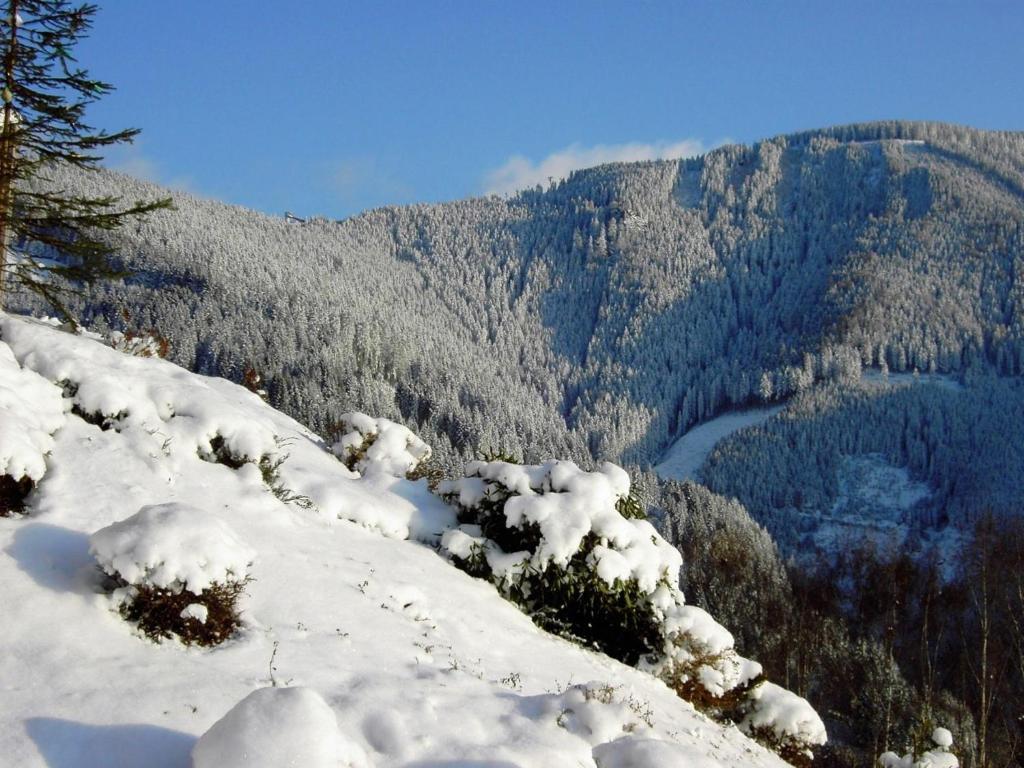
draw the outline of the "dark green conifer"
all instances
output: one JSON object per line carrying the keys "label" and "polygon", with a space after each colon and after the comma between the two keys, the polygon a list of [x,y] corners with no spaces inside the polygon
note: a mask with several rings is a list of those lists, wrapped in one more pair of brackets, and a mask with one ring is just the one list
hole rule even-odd
{"label": "dark green conifer", "polygon": [[[40,294],[61,311],[60,295],[84,282],[118,275],[110,260],[112,249],[102,238],[102,231],[115,229],[129,218],[169,206],[169,199],[124,203],[118,197],[91,197],[67,193],[47,183],[47,169],[61,163],[94,170],[105,147],[133,140],[139,129],[128,129],[112,133],[95,129],[84,122],[87,106],[112,90],[112,85],[92,78],[72,56],[76,43],[88,33],[97,7],[89,3],[73,4],[67,0],[9,0],[0,7],[0,61],[2,65],[2,124],[0,132],[0,308],[9,289],[19,286]],[[15,254],[9,246],[32,244],[33,253],[46,253],[52,258],[33,258]]]}

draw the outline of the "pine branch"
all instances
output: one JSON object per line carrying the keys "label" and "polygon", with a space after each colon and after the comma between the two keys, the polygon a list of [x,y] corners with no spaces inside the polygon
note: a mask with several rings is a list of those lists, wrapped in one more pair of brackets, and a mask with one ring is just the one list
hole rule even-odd
{"label": "pine branch", "polygon": [[[9,0],[0,12],[0,60],[3,66],[3,118],[0,136],[0,307],[2,303],[5,278],[37,293],[59,309],[59,296],[81,284],[121,274],[109,264],[114,249],[98,237],[99,233],[114,230],[128,220],[169,207],[169,198],[125,204],[115,197],[85,197],[53,189],[40,193],[29,188],[29,182],[45,182],[45,169],[61,163],[92,171],[102,159],[99,149],[132,141],[140,130],[131,128],[109,133],[86,124],[84,115],[89,105],[114,90],[111,84],[92,78],[74,57],[75,44],[89,32],[98,6],[88,3],[73,5],[67,0]],[[6,245],[13,236],[55,250],[63,261],[51,264],[29,258],[9,265]]]}

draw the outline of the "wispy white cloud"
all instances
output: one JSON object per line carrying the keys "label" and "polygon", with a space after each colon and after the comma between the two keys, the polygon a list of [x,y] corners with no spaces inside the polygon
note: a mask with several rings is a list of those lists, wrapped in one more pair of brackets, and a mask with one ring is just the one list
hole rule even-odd
{"label": "wispy white cloud", "polygon": [[711,149],[699,139],[684,139],[680,141],[651,143],[633,142],[623,144],[586,146],[576,143],[550,154],[536,163],[521,155],[512,156],[503,165],[487,174],[483,183],[484,192],[488,194],[508,194],[540,184],[545,186],[550,179],[559,180],[566,178],[572,170],[613,162],[684,158],[701,154]]}
{"label": "wispy white cloud", "polygon": [[412,187],[373,157],[356,157],[343,160],[331,166],[328,187],[338,202],[347,207],[364,208],[368,206],[405,203],[415,199],[415,193]]}
{"label": "wispy white cloud", "polygon": [[107,152],[103,164],[107,168],[143,180],[181,191],[194,194],[196,190],[192,178],[185,176],[170,176],[163,171],[158,163],[144,152],[139,142],[111,147]]}

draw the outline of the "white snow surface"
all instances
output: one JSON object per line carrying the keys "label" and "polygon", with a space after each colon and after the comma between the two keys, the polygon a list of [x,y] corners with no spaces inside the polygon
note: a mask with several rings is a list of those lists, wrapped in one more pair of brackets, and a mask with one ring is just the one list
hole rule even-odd
{"label": "white snow surface", "polygon": [[303,687],[265,687],[252,692],[212,726],[197,742],[192,752],[194,768],[333,768],[368,765],[362,750],[342,738],[333,710],[317,692]]}
{"label": "white snow surface", "polygon": [[[382,768],[416,765],[572,766],[615,768],[640,765],[781,768],[786,764],[739,732],[704,719],[654,677],[540,631],[488,583],[468,577],[414,538],[436,539],[455,523],[451,511],[427,493],[424,482],[352,476],[313,434],[239,386],[191,374],[161,360],[128,357],[97,342],[0,313],[0,334],[19,364],[54,382],[64,377],[78,384],[76,403],[121,417],[106,431],[73,415],[57,425],[56,385],[15,371],[15,361],[0,353],[0,376],[33,382],[18,390],[33,415],[6,400],[0,407],[5,419],[41,419],[43,433],[55,427],[52,446],[42,445],[46,470],[22,518],[0,518],[0,587],[5,601],[0,630],[0,761],[11,766],[78,768],[188,768],[195,747],[197,766],[238,764],[217,751],[245,734],[246,765],[289,765],[267,750],[278,746],[317,750],[334,740],[336,765]],[[91,534],[153,505],[172,503],[196,508],[227,525],[256,554],[248,572],[253,578],[239,602],[244,626],[236,638],[213,650],[148,641],[119,616],[102,590],[103,577],[89,550]],[[315,508],[285,503],[271,493],[253,463],[236,470],[201,458],[199,452],[214,433],[249,458],[269,449],[290,455],[280,468],[280,482],[314,502]],[[308,689],[307,693],[260,694],[222,721],[239,702],[276,682],[279,690]],[[582,680],[615,693],[589,697],[574,687]],[[308,767],[324,756],[315,752],[291,754]],[[261,729],[268,708],[290,712]]]}
{"label": "white snow surface", "polygon": [[204,510],[178,502],[146,506],[129,518],[113,523],[90,536],[90,551],[105,572],[112,576],[118,575],[131,585],[170,589],[178,593],[183,589],[197,595],[212,585],[243,581],[256,553],[244,544],[226,522]]}
{"label": "white snow surface", "polygon": [[950,391],[957,392],[964,392],[964,386],[955,376],[947,374],[914,372],[910,373],[885,371],[878,369],[867,369],[862,374],[862,380],[867,383],[882,388],[909,386],[925,384],[941,387]]}
{"label": "white snow surface", "polygon": [[[837,498],[830,509],[811,511],[807,513],[815,521],[812,552],[837,553],[869,540],[882,551],[902,546],[910,530],[908,515],[915,505],[928,498],[932,492],[927,484],[913,479],[906,467],[893,466],[882,454],[876,453],[842,457],[839,469]],[[930,532],[925,537],[933,541],[956,534],[952,528],[938,534]],[[956,551],[942,547],[946,551]]]}
{"label": "white snow surface", "polygon": [[45,457],[53,448],[52,434],[65,423],[64,404],[59,390],[50,386],[37,374],[18,365],[9,346],[0,340],[0,475],[8,475],[17,481],[25,477],[37,482],[42,478],[46,470]]}
{"label": "white snow surface", "polygon": [[208,619],[209,611],[207,606],[200,603],[191,603],[182,610],[180,614],[180,618],[191,619],[199,622],[204,625]]}
{"label": "white snow surface", "polygon": [[698,481],[700,469],[718,442],[739,430],[763,423],[783,409],[783,404],[769,407],[757,408],[729,412],[693,427],[681,437],[667,450],[659,464],[655,466],[655,472],[663,478],[682,481],[687,480]]}
{"label": "white snow surface", "polygon": [[779,737],[794,737],[805,743],[815,745],[824,744],[827,740],[825,726],[817,713],[806,700],[791,691],[769,682],[764,682],[755,688],[752,695],[754,703],[751,711],[740,725],[746,730],[770,729]]}
{"label": "white snow surface", "polygon": [[699,749],[691,746],[633,736],[630,736],[602,744],[593,751],[598,768],[712,768],[720,764],[710,758]]}
{"label": "white snow surface", "polygon": [[952,734],[948,729],[941,727],[936,727],[931,736],[933,743],[939,747],[946,749],[952,748],[953,738]]}

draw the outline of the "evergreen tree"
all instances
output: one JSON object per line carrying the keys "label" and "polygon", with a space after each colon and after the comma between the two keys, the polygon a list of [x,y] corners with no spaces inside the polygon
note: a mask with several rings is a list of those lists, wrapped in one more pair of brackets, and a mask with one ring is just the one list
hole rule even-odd
{"label": "evergreen tree", "polygon": [[[109,84],[92,78],[71,55],[76,43],[89,32],[97,6],[90,4],[73,5],[66,0],[8,0],[0,17],[0,58],[3,68],[3,110],[0,137],[0,307],[9,286],[20,286],[38,292],[60,310],[59,295],[71,285],[117,274],[108,259],[113,249],[101,239],[101,231],[114,229],[130,217],[169,206],[169,198],[124,206],[116,196],[93,197],[66,193],[47,181],[47,170],[61,163],[92,170],[102,158],[97,152],[110,145],[131,141],[139,131],[133,128],[109,134],[83,123],[86,106],[113,90]],[[10,243],[31,244],[35,257],[16,255],[7,248]]]}

